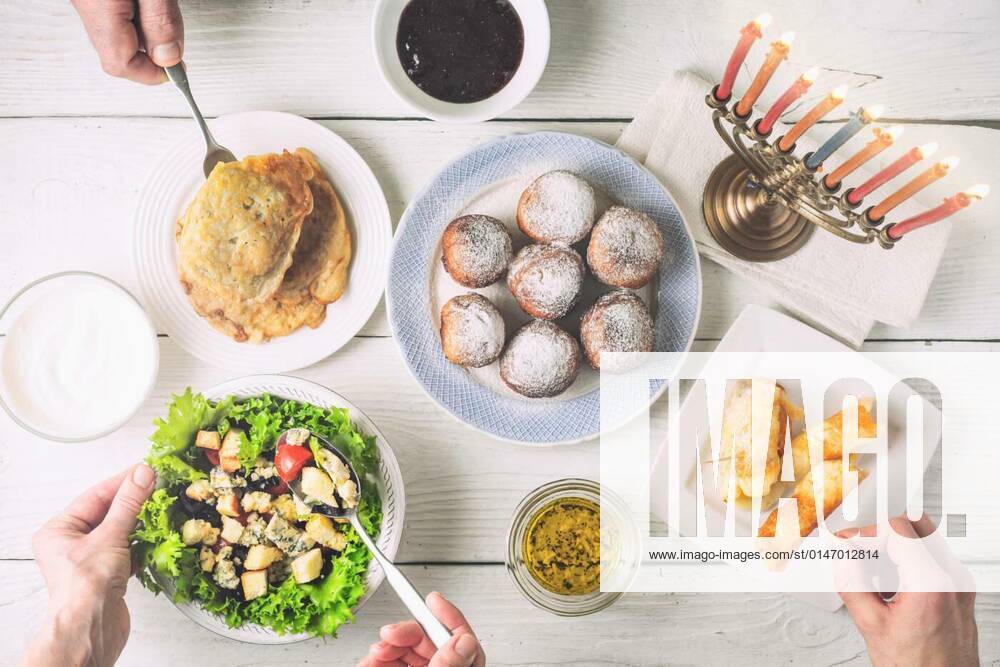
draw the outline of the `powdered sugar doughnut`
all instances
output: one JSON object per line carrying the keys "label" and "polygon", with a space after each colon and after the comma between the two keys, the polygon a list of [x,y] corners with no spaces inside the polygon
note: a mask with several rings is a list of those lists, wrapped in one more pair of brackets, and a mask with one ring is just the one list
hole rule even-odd
{"label": "powdered sugar doughnut", "polygon": [[626,365],[601,363],[601,352],[649,352],[653,350],[655,339],[652,319],[644,302],[633,292],[626,290],[615,290],[602,295],[584,314],[581,320],[580,335],[586,357],[593,368],[614,372],[629,370]]}
{"label": "powdered sugar doughnut", "polygon": [[452,278],[465,287],[474,288],[482,288],[494,283],[502,277],[512,258],[512,243],[510,235],[503,223],[496,219],[485,215],[465,215],[454,220],[447,226],[442,238],[442,262],[445,269]]}
{"label": "powdered sugar doughnut", "polygon": [[658,226],[650,217],[638,211],[620,206],[613,206],[605,212],[594,227],[587,251],[587,262],[595,277],[603,283],[617,287],[638,288],[648,283],[657,272],[664,253],[664,242]]}
{"label": "powdered sugar doughnut", "polygon": [[580,350],[577,341],[568,333],[553,323],[541,320],[535,320],[521,328],[511,340],[500,361],[500,376],[512,390],[530,398],[551,397],[564,392],[573,382],[578,374],[580,363]]}
{"label": "powdered sugar doughnut", "polygon": [[584,262],[576,251],[566,246],[535,244],[521,249],[511,264],[507,279],[508,288],[524,312],[538,319],[557,319],[567,314],[576,304],[580,296],[585,272]]}
{"label": "powdered sugar doughnut", "polygon": [[442,308],[440,333],[445,357],[452,363],[463,366],[477,368],[490,364],[499,357],[504,345],[505,337],[505,325],[500,313],[491,301],[481,295],[474,293],[469,293],[451,298]]}
{"label": "powdered sugar doughnut", "polygon": [[590,231],[595,221],[597,205],[595,193],[590,184],[572,172],[559,170],[546,173],[536,179],[521,195],[517,210],[517,222],[520,229],[529,237],[538,242],[573,244],[583,239]]}

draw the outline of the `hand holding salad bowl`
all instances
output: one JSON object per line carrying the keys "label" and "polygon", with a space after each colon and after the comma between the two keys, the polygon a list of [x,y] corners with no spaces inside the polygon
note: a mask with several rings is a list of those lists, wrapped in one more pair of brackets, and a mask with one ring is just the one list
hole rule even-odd
{"label": "hand holding salad bowl", "polygon": [[[276,640],[335,635],[341,624],[354,620],[353,612],[381,580],[380,572],[368,570],[373,553],[395,586],[398,572],[372,540],[382,531],[387,466],[391,451],[374,435],[366,435],[351,421],[347,407],[324,407],[267,393],[210,399],[189,390],[173,399],[166,418],[157,420],[147,461],[157,472],[159,485],[141,509],[130,545],[142,584],[155,592],[164,591],[192,618],[212,630],[222,622],[242,639],[252,630]],[[390,493],[389,511],[397,511]]]}

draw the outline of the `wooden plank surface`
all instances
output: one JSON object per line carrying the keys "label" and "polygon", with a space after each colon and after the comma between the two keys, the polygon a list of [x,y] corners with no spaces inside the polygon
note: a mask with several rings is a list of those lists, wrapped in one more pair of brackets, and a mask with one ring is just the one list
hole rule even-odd
{"label": "wooden plank surface", "polygon": [[[442,590],[461,607],[484,643],[489,665],[574,665],[750,664],[869,665],[864,645],[845,610],[832,614],[783,595],[651,594],[626,596],[612,607],[591,617],[564,620],[536,609],[517,593],[501,565],[404,566],[404,570],[420,590]],[[385,586],[359,614],[357,624],[343,628],[338,639],[324,642],[317,640],[280,647],[253,647],[224,640],[194,625],[162,597],[155,598],[132,581],[126,598],[132,615],[132,632],[120,666],[205,664],[209,655],[211,664],[262,667],[266,665],[354,665],[376,639],[379,626],[406,618],[406,612]],[[44,614],[45,590],[32,562],[0,561],[0,623],[7,631],[9,649],[0,652],[0,665],[9,665]],[[1000,595],[979,595],[977,608],[983,665],[1000,662],[1000,643],[988,640],[1000,633]]]}
{"label": "wooden plank surface", "polygon": [[[295,375],[319,382],[346,396],[378,424],[392,447],[403,472],[406,497],[405,538],[398,558],[403,562],[502,562],[506,529],[516,505],[531,490],[551,480],[576,476],[597,479],[599,467],[598,441],[552,448],[509,444],[478,433],[461,424],[428,398],[407,372],[391,338],[357,338],[340,353]],[[0,414],[0,449],[3,453],[0,486],[0,558],[30,558],[30,535],[45,519],[60,510],[77,492],[133,463],[147,452],[152,419],[163,414],[170,395],[190,386],[201,390],[231,377],[227,371],[206,366],[186,354],[170,338],[160,338],[161,371],[156,388],[138,415],[125,428],[95,443],[72,446],[50,443],[21,432],[5,414]],[[982,351],[1000,350],[1000,343],[952,343],[895,342],[869,344],[866,349],[884,351],[972,349]],[[712,350],[713,341],[700,342],[695,349]],[[41,480],[34,472],[49,467]],[[46,462],[56,459],[60,465],[50,468]]]}
{"label": "wooden plank surface", "polygon": [[[792,29],[798,33],[791,57],[763,98],[765,103],[776,97],[799,72],[815,64],[824,67],[816,96],[845,81],[855,88],[850,103],[884,103],[890,117],[919,119],[1000,119],[1000,45],[994,37],[1000,6],[991,0],[909,2],[900,0],[805,3],[787,0],[694,3],[680,0],[548,0],[553,46],[547,70],[535,92],[507,116],[511,118],[629,118],[669,69],[690,69],[717,79],[738,36],[738,28],[767,8],[775,17],[767,39]],[[184,3],[187,60],[196,94],[206,115],[217,115],[240,110],[274,108],[312,116],[412,116],[380,82],[370,43],[371,0],[250,0],[236,3],[190,0]],[[186,116],[188,111],[179,97],[165,87],[151,92],[104,76],[70,5],[62,0],[2,3],[0,17],[0,116],[75,115]],[[767,50],[759,45],[747,62],[738,90],[747,84]]]}
{"label": "wooden plank surface", "polygon": [[[187,60],[202,109],[210,116],[250,109],[277,109],[320,118],[362,153],[387,195],[394,222],[431,173],[480,142],[512,132],[551,130],[576,132],[611,143],[670,69],[692,69],[709,78],[720,72],[742,22],[766,9],[776,17],[768,38],[794,28],[799,34],[791,57],[761,101],[766,106],[800,70],[815,64],[823,70],[814,95],[790,111],[785,120],[794,120],[815,97],[841,82],[852,86],[850,105],[881,102],[894,119],[975,121],[995,129],[1000,118],[999,5],[991,0],[810,3],[774,0],[766,8],[748,0],[696,3],[679,0],[548,0],[554,44],[546,73],[535,92],[501,122],[449,127],[414,119],[379,81],[368,40],[371,0],[252,0],[236,3],[186,0]],[[784,595],[630,595],[601,615],[570,621],[535,610],[517,593],[500,564],[509,514],[524,494],[545,481],[568,476],[597,476],[597,443],[539,450],[502,443],[464,427],[429,399],[404,369],[381,306],[356,339],[335,356],[299,374],[341,391],[379,423],[400,461],[406,483],[407,519],[400,559],[418,587],[445,591],[464,609],[487,645],[491,665],[732,664],[868,664],[863,644],[846,613],[828,614]],[[0,302],[31,278],[68,268],[97,270],[135,289],[130,254],[132,211],[150,167],[182,134],[195,132],[181,98],[166,86],[150,90],[104,77],[69,4],[59,0],[0,4],[0,262]],[[0,413],[0,626],[6,630],[0,665],[12,665],[44,611],[45,593],[28,547],[32,531],[79,490],[134,461],[146,451],[151,418],[161,413],[169,395],[188,385],[203,388],[232,376],[187,356],[169,337],[161,337],[161,375],[153,395],[130,425],[96,444],[61,446],[26,436]],[[920,319],[906,331],[877,325],[866,350],[1000,350],[1000,264],[994,259],[1000,199],[993,197],[957,226]],[[231,643],[196,627],[166,602],[132,585],[128,598],[133,614],[133,635],[121,665],[230,663],[234,665],[353,664],[376,638],[378,625],[406,617],[390,590],[383,589],[339,640],[260,649]],[[1000,131],[980,128],[908,123],[907,142],[941,141],[943,154],[960,153],[962,184],[996,183]],[[703,262],[704,299],[696,349],[711,349],[746,304],[772,302],[712,262]],[[979,595],[977,612],[983,663],[1000,664],[1000,594]],[[761,44],[749,58],[737,89],[745,86],[766,50]],[[60,462],[41,484],[34,473],[54,460]]]}
{"label": "wooden plank surface", "polygon": [[[131,226],[136,200],[154,163],[170,146],[197,129],[191,120],[82,118],[78,119],[0,119],[0,144],[11,159],[0,161],[0,183],[5,183],[0,204],[0,245],[8,258],[0,275],[0,302],[31,279],[59,270],[84,269],[107,274],[134,291],[137,287],[131,261]],[[395,223],[410,200],[432,175],[449,161],[482,142],[514,132],[549,130],[572,132],[614,143],[625,124],[616,122],[499,122],[473,126],[447,126],[417,121],[322,121],[354,146],[372,168],[385,193]],[[870,336],[877,339],[1000,339],[1000,300],[996,299],[1000,273],[994,245],[984,242],[1000,228],[1000,197],[993,196],[962,213],[920,318],[907,331],[878,326]],[[932,139],[942,143],[941,150],[962,155],[961,176],[933,186],[929,201],[976,182],[998,182],[995,155],[1000,154],[1000,131],[971,127],[908,125],[906,139],[915,145]],[[717,265],[703,261],[703,306],[698,336],[719,339],[746,303],[772,304],[770,299]],[[362,335],[390,335],[382,305],[362,331]],[[879,289],[874,285],[852,285],[844,289]]]}

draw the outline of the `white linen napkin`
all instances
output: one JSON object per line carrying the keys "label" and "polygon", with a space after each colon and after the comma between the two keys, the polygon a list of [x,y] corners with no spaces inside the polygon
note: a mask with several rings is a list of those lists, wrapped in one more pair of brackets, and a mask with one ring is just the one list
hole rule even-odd
{"label": "white linen napkin", "polygon": [[[908,236],[889,251],[876,243],[864,245],[850,242],[817,228],[805,245],[790,257],[767,263],[746,262],[729,254],[712,238],[704,222],[701,206],[703,189],[711,170],[731,153],[710,122],[710,111],[704,100],[712,86],[691,72],[676,72],[658,89],[618,140],[618,147],[645,165],[671,192],[688,223],[700,253],[741,277],[758,285],[779,303],[846,342],[859,347],[876,321],[899,327],[909,327],[919,314],[944,250],[952,223],[946,221],[920,230]],[[894,211],[893,219],[903,219],[928,207],[912,198]],[[801,154],[816,147],[807,135],[799,140]],[[853,184],[863,182],[872,172],[860,170],[850,177]]]}

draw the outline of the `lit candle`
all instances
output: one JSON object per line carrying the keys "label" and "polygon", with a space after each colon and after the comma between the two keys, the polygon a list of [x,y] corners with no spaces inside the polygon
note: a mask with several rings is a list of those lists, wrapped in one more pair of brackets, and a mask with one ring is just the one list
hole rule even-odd
{"label": "lit candle", "polygon": [[842,102],[847,92],[847,85],[842,85],[833,90],[818,103],[790,129],[788,133],[781,138],[778,145],[779,149],[787,152],[801,136],[819,120]]}
{"label": "lit candle", "polygon": [[891,238],[897,239],[914,230],[939,221],[966,207],[971,203],[983,199],[989,192],[989,185],[981,184],[972,187],[965,191],[945,199],[942,204],[921,214],[912,217],[891,226],[887,232]]}
{"label": "lit candle", "polygon": [[938,145],[936,141],[922,146],[913,148],[867,181],[848,193],[847,200],[851,205],[857,205],[869,194],[913,165],[925,158],[932,156],[936,152]]}
{"label": "lit candle", "polygon": [[857,134],[868,124],[877,118],[882,112],[882,106],[876,106],[869,109],[859,108],[857,112],[849,115],[849,120],[823,144],[805,160],[805,166],[814,171],[831,155]]}
{"label": "lit candle", "polygon": [[771,21],[771,14],[764,13],[744,26],[740,32],[741,36],[729,59],[723,78],[715,93],[716,99],[722,101],[728,100],[737,74],[746,57],[749,50],[755,41],[762,37],[763,30]]}
{"label": "lit candle", "polygon": [[776,41],[772,43],[771,48],[745,95],[740,100],[735,108],[736,115],[744,117],[749,115],[754,104],[766,86],[780,62],[786,58],[789,52],[791,43],[794,39],[794,32],[790,32],[783,35]]}
{"label": "lit candle", "polygon": [[885,130],[878,128],[873,128],[874,138],[863,148],[843,163],[836,169],[825,177],[824,183],[827,188],[833,191],[849,175],[872,158],[893,144],[903,132],[902,126],[894,126]]}
{"label": "lit candle", "polygon": [[959,161],[957,157],[951,156],[937,163],[913,179],[869,211],[868,216],[869,221],[876,222],[881,220],[896,207],[919,191],[943,177],[952,169],[956,167]]}
{"label": "lit candle", "polygon": [[772,106],[767,112],[761,121],[757,122],[757,132],[762,135],[768,135],[782,113],[786,110],[789,105],[803,95],[810,87],[818,75],[818,68],[812,68],[801,75]]}

